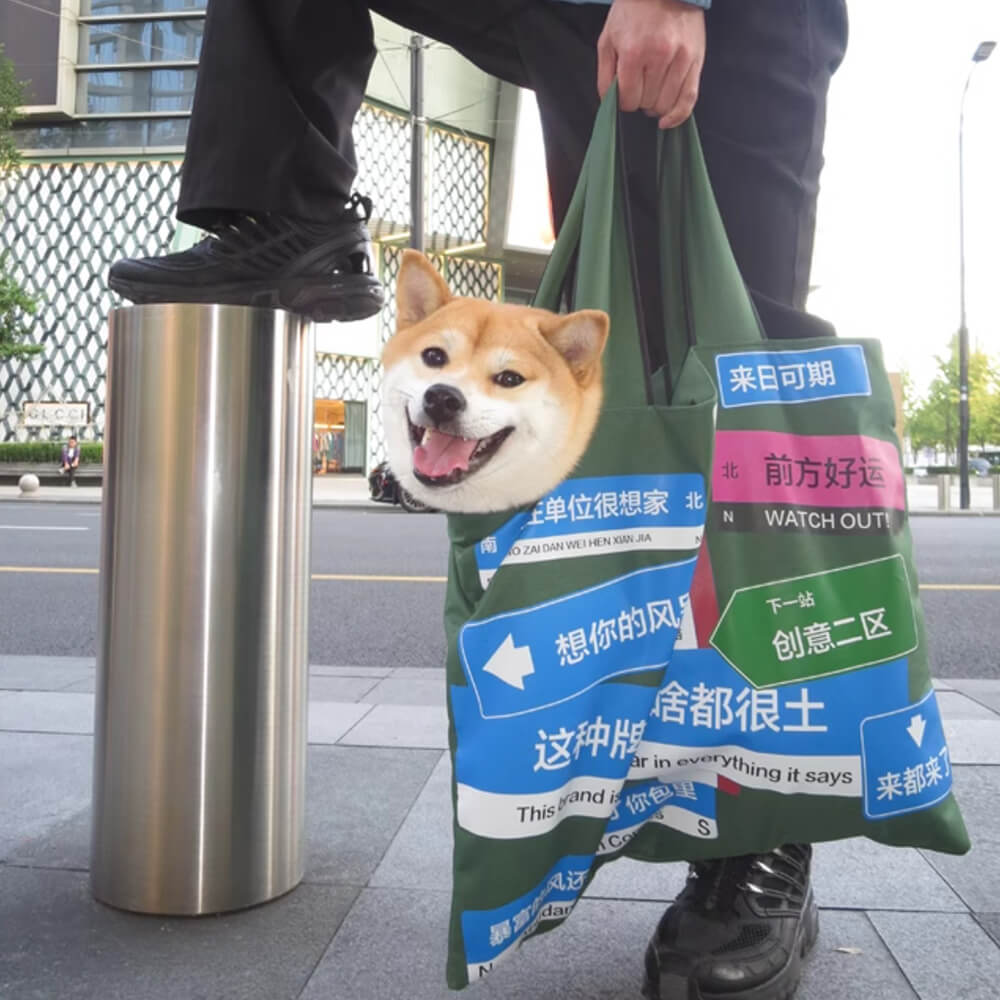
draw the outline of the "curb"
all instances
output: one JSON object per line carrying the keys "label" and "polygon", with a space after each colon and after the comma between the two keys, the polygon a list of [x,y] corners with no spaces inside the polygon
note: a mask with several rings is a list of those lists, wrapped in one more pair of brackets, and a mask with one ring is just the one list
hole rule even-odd
{"label": "curb", "polygon": [[[401,506],[375,501],[324,499],[314,499],[312,506],[316,509],[340,509],[379,513],[408,513]],[[16,494],[8,497],[0,495],[0,503],[9,502],[92,505],[101,505],[101,496],[72,496],[67,488],[61,488],[56,494],[23,496]],[[963,510],[939,510],[931,508],[922,508],[908,511],[908,517],[985,518],[1000,518],[1000,511],[983,509]]]}

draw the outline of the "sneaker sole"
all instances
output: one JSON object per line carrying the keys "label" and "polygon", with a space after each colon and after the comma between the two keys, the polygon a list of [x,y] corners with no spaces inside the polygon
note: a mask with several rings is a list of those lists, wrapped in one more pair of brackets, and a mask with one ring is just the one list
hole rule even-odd
{"label": "sneaker sole", "polygon": [[384,290],[378,281],[371,275],[355,275],[336,284],[308,282],[300,279],[290,279],[264,283],[244,282],[206,287],[176,286],[140,283],[112,276],[108,282],[111,289],[136,304],[185,303],[235,305],[286,310],[319,322],[354,321],[369,318],[380,312],[385,303]]}
{"label": "sneaker sole", "polygon": [[810,895],[805,914],[799,928],[794,947],[787,963],[776,975],[766,982],[744,991],[720,993],[704,991],[686,976],[667,973],[659,973],[656,987],[651,977],[650,958],[648,954],[642,992],[646,1000],[791,1000],[799,985],[804,961],[816,943],[818,936],[818,913],[810,889]]}

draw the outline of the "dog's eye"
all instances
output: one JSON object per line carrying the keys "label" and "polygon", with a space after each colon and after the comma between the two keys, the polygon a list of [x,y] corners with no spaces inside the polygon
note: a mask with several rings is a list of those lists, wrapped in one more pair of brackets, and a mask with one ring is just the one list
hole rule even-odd
{"label": "dog's eye", "polygon": [[517,372],[512,370],[504,370],[493,377],[493,381],[498,385],[505,388],[511,388],[519,386],[525,381],[524,377]]}
{"label": "dog's eye", "polygon": [[421,354],[422,361],[429,367],[436,368],[444,367],[448,362],[448,357],[446,353],[443,349],[436,347],[430,347],[423,350]]}

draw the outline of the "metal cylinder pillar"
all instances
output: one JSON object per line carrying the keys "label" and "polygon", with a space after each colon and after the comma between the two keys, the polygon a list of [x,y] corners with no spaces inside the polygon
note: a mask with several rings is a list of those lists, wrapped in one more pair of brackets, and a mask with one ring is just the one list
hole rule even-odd
{"label": "metal cylinder pillar", "polygon": [[110,319],[99,618],[91,883],[95,897],[119,908],[157,914],[206,914],[247,907],[286,893],[303,878],[303,853],[314,340],[312,323],[279,311],[232,306],[184,304],[139,306],[115,310]]}

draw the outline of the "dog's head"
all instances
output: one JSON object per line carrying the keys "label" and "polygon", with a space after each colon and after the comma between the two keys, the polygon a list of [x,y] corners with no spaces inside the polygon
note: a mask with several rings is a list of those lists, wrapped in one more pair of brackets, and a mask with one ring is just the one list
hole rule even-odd
{"label": "dog's head", "polygon": [[475,513],[504,510],[536,501],[564,479],[580,459],[593,432],[601,405],[601,358],[608,332],[608,316],[592,309],[561,316],[541,309],[453,297],[443,279],[421,253],[405,251],[397,284],[398,331],[384,349],[383,415],[390,466],[404,488],[424,503],[446,511]]}

